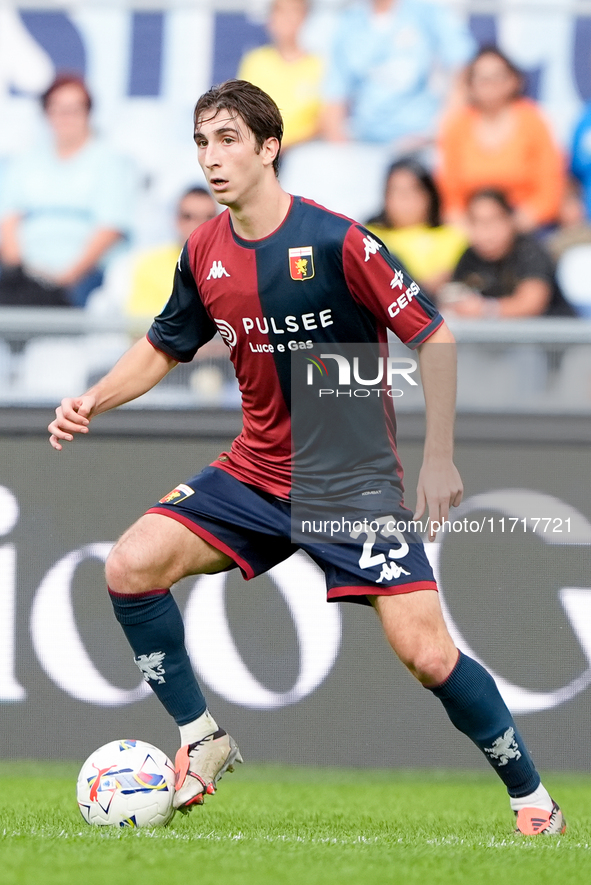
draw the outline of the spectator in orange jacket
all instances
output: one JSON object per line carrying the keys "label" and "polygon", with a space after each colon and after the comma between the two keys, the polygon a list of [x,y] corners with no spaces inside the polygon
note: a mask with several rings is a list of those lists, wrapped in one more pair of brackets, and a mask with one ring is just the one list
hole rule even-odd
{"label": "spectator in orange jacket", "polygon": [[515,219],[519,229],[526,232],[551,223],[557,216],[565,181],[564,161],[547,123],[535,103],[522,95],[523,80],[520,72],[504,54],[494,47],[484,47],[476,56],[467,71],[468,104],[452,113],[443,124],[440,140],[441,161],[439,183],[444,203],[444,212],[447,222],[464,223],[469,196],[482,188],[495,188],[503,191],[516,211]]}

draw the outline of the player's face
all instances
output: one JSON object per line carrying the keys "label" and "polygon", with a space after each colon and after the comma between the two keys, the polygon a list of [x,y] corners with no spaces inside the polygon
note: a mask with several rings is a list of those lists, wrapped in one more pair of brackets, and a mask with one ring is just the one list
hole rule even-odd
{"label": "player's face", "polygon": [[513,217],[507,214],[495,199],[483,198],[471,201],[468,214],[470,242],[477,253],[486,260],[491,261],[499,260],[509,253],[513,245],[516,233]]}
{"label": "player's face", "polygon": [[401,228],[428,222],[430,205],[429,196],[419,180],[410,170],[402,168],[395,171],[390,175],[386,190],[386,214],[391,226]]}
{"label": "player's face", "polygon": [[222,109],[212,117],[198,120],[194,137],[198,150],[198,159],[214,197],[221,204],[237,209],[245,205],[260,190],[272,164],[278,145],[276,139],[268,138],[259,150],[253,133],[239,115],[234,114],[230,111]]}

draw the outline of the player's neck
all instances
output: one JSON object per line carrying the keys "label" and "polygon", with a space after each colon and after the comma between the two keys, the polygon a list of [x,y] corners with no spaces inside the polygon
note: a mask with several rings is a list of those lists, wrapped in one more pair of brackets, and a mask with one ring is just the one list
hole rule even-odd
{"label": "player's neck", "polygon": [[242,206],[229,206],[233,225],[237,235],[245,239],[252,240],[262,239],[275,231],[283,222],[291,205],[291,196],[283,190],[276,179],[275,179],[270,187],[266,188],[255,195]]}

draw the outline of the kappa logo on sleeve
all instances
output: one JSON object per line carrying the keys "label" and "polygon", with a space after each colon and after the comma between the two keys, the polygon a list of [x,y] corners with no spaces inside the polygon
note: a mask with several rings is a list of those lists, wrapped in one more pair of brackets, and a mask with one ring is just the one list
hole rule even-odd
{"label": "kappa logo on sleeve", "polygon": [[194,489],[185,484],[179,484],[178,486],[162,498],[158,503],[165,504],[169,504],[171,505],[180,503],[189,497],[194,494]]}
{"label": "kappa logo on sleeve", "polygon": [[291,278],[298,281],[310,279],[314,277],[315,273],[313,254],[313,247],[310,246],[295,248],[289,248],[288,252],[290,272]]}
{"label": "kappa logo on sleeve", "polygon": [[377,253],[379,249],[383,246],[369,235],[363,238],[363,244],[365,248],[365,262],[367,262],[371,256]]}

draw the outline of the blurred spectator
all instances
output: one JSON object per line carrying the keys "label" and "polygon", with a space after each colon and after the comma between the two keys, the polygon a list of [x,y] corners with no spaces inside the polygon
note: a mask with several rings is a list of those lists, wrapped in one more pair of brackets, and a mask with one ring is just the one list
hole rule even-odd
{"label": "blurred spectator", "polygon": [[314,138],[318,135],[321,103],[320,92],[323,69],[323,62],[319,57],[308,53],[299,45],[300,33],[309,9],[308,0],[274,0],[266,27],[273,43],[248,52],[242,60],[237,76],[258,86],[274,99],[282,113],[284,124],[283,148]]}
{"label": "blurred spectator", "polygon": [[446,220],[463,222],[469,196],[481,188],[499,188],[516,210],[515,220],[520,230],[526,232],[554,221],[558,212],[565,179],[563,158],[550,130],[536,104],[522,95],[523,79],[520,72],[504,54],[494,47],[484,47],[476,56],[467,72],[468,105],[453,112],[443,124],[440,142],[441,164],[439,178]]}
{"label": "blurred spectator", "polygon": [[432,141],[442,103],[443,83],[436,89],[434,74],[443,72],[449,80],[467,63],[474,50],[474,43],[466,28],[449,9],[426,0],[364,0],[342,12],[335,36],[324,93],[323,135],[331,141],[355,140],[392,144],[398,153],[413,151]]}
{"label": "blurred spectator", "polygon": [[572,316],[576,313],[565,300],[556,282],[552,259],[533,235],[519,233],[514,211],[501,191],[487,189],[474,194],[468,203],[469,247],[460,259],[453,275],[454,282],[448,284],[439,292],[439,303],[444,314],[470,318],[500,317],[509,318],[544,315]]}
{"label": "blurred spectator", "polygon": [[139,254],[134,263],[129,294],[123,308],[124,313],[130,316],[153,317],[161,311],[170,295],[175,267],[181,250],[192,231],[205,222],[215,217],[217,210],[217,205],[208,191],[201,187],[192,187],[183,194],[178,204],[176,215],[176,241]]}
{"label": "blurred spectator", "polygon": [[217,205],[208,190],[200,186],[193,186],[184,191],[178,201],[175,212],[175,228],[174,239],[160,246],[127,252],[111,263],[105,275],[104,284],[92,293],[87,303],[87,310],[97,316],[125,316],[137,318],[137,330],[144,330],[155,315],[159,314],[170,296],[175,268],[181,250],[192,231],[216,215]]}
{"label": "blurred spectator", "polygon": [[83,306],[89,293],[102,281],[104,263],[113,246],[128,235],[134,182],[133,169],[127,161],[113,153],[93,136],[90,126],[91,97],[84,83],[74,75],[57,78],[43,95],[41,102],[51,134],[51,140],[12,160],[8,166],[0,199],[0,211],[2,272],[0,278],[0,304],[33,304],[51,306]]}
{"label": "blurred spectator", "polygon": [[386,182],[384,206],[380,214],[368,222],[368,227],[379,236],[391,252],[400,258],[412,277],[429,293],[435,294],[441,285],[449,280],[458,260],[468,245],[466,235],[455,227],[441,224],[439,195],[432,176],[423,165],[410,157],[394,162],[389,169]]}
{"label": "blurred spectator", "polygon": [[577,245],[591,244],[591,224],[587,218],[582,193],[582,186],[579,180],[571,177],[567,183],[559,211],[558,219],[559,227],[547,237],[545,244],[553,258],[556,262],[569,249]]}

